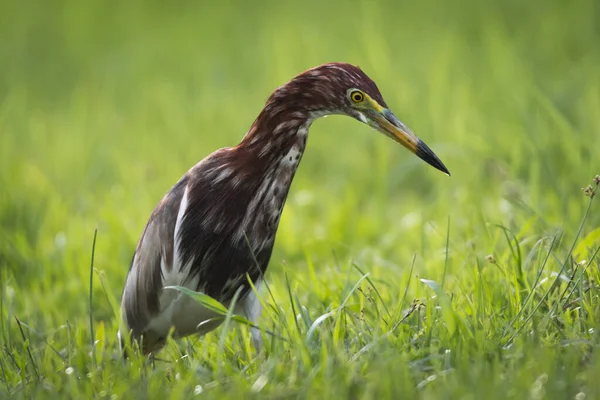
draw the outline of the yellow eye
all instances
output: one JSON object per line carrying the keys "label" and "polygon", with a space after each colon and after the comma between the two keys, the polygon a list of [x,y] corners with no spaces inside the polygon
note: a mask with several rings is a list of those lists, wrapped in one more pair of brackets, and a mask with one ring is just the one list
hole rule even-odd
{"label": "yellow eye", "polygon": [[362,102],[364,100],[364,96],[362,92],[358,91],[354,91],[350,94],[350,98],[351,98],[353,102],[358,103]]}

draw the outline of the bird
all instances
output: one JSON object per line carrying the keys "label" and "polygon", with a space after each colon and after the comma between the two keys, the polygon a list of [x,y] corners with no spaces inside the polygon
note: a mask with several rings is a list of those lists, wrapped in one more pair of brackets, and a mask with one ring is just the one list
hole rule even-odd
{"label": "bird", "polygon": [[[318,118],[330,115],[344,115],[354,118],[396,141],[428,164],[450,176],[449,170],[427,145],[389,109],[375,82],[358,66],[342,62],[330,62],[306,70],[274,90],[247,132],[236,146],[218,149],[190,168],[160,200],[150,215],[134,251],[121,296],[121,320],[118,335],[122,349],[127,337],[144,355],[155,354],[163,348],[169,335],[175,340],[194,335],[202,336],[222,324],[215,312],[186,294],[168,287],[180,286],[205,294],[229,307],[237,293],[234,311],[257,325],[261,310],[259,297],[274,245],[280,219],[293,179],[305,150],[310,126]],[[260,329],[255,324],[250,332],[255,351],[260,351],[263,341]]]}

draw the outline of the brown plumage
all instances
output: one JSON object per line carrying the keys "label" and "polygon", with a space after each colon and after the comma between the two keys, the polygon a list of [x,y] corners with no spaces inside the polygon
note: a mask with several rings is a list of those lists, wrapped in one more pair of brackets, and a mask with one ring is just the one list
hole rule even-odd
{"label": "brown plumage", "polygon": [[[216,151],[191,168],[160,201],[150,217],[136,248],[122,295],[123,328],[136,340],[142,339],[142,351],[146,353],[159,351],[172,326],[175,338],[208,332],[218,326],[220,322],[200,323],[217,316],[180,292],[163,287],[176,284],[202,292],[227,305],[241,286],[242,296],[235,310],[255,322],[260,314],[260,305],[247,280],[248,275],[258,289],[269,262],[281,213],[293,178],[305,148],[309,127],[315,119],[328,114],[345,114],[371,126],[397,141],[434,167],[449,174],[446,168],[430,149],[390,112],[375,83],[360,68],[344,63],[329,63],[306,71],[274,91],[248,132],[237,146]],[[255,346],[259,349],[261,341],[259,330],[252,329]]]}

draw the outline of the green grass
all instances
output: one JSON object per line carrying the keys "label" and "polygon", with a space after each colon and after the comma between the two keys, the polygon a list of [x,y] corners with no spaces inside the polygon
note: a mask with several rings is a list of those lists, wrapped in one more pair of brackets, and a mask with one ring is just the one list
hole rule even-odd
{"label": "green grass", "polygon": [[[600,10],[596,1],[405,1],[199,2],[84,1],[20,2],[0,1],[0,398],[188,398],[201,391],[201,398],[253,396],[280,398],[499,398],[600,398],[600,260],[600,205],[582,191],[600,171]],[[153,364],[137,356],[125,363],[119,358],[116,337],[119,298],[134,246],[151,211],[159,199],[190,166],[217,148],[237,144],[273,89],[303,70],[327,61],[345,61],[360,65],[378,84],[390,108],[438,154],[453,174],[449,179],[391,141],[349,118],[332,117],[316,122],[284,212],[269,270],[260,326],[278,336],[267,336],[266,354],[254,355],[247,326],[234,322],[201,338],[170,343]],[[97,234],[90,306],[90,258],[95,229]]]}

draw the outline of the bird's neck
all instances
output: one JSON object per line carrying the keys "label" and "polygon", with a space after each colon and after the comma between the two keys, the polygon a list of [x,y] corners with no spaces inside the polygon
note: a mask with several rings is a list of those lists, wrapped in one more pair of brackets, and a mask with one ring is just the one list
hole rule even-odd
{"label": "bird's neck", "polygon": [[257,165],[262,165],[267,169],[279,169],[295,171],[300,161],[305,148],[309,129],[313,121],[327,113],[295,109],[289,109],[274,102],[268,104],[258,116],[247,133],[237,147],[238,150],[249,155],[256,161]]}
{"label": "bird's neck", "polygon": [[295,159],[297,151],[301,155],[305,147],[309,127],[315,119],[330,113],[321,105],[329,103],[323,98],[323,90],[317,90],[312,81],[297,77],[274,91],[266,102],[265,106],[254,122],[238,147],[254,155],[272,165],[280,159],[285,163],[287,152],[292,152],[292,161],[287,158],[288,163],[297,165],[300,159]]}
{"label": "bird's neck", "polygon": [[[253,171],[253,179],[260,177],[260,184],[257,179],[256,191],[249,207],[250,214],[255,213],[263,216],[273,234],[277,228],[280,215],[286,200],[292,181],[305,149],[310,126],[315,119],[324,114],[298,110],[285,112],[280,108],[267,106],[258,117],[247,134],[235,149],[239,155],[250,162],[245,164]],[[247,226],[248,231],[252,231],[252,226]],[[254,220],[260,221],[261,217]],[[259,229],[259,225],[253,228]]]}

